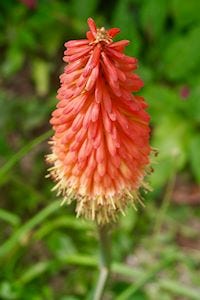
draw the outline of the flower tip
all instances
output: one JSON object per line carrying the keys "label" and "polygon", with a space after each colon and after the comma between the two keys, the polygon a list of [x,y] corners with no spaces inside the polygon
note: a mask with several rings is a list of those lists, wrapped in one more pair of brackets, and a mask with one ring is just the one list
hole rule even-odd
{"label": "flower tip", "polygon": [[112,38],[116,36],[120,31],[120,29],[118,28],[112,28],[108,30],[108,33]]}
{"label": "flower tip", "polygon": [[89,17],[87,21],[89,28],[93,36],[95,37],[97,32],[96,24],[94,20],[90,17]]}
{"label": "flower tip", "polygon": [[89,27],[91,23],[94,23],[95,25],[94,19],[90,17],[87,19],[87,22]]}

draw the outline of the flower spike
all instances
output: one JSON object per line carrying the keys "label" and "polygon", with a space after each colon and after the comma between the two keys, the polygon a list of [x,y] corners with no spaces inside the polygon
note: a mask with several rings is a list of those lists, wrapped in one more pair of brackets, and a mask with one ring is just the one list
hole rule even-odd
{"label": "flower spike", "polygon": [[125,40],[113,42],[113,37],[121,31],[117,28],[107,30],[103,27],[97,28],[93,19],[89,18],[88,22],[89,30],[86,35],[86,39],[69,41],[64,44],[67,49],[64,53],[64,60],[67,64],[63,73],[60,77],[61,86],[58,91],[57,97],[59,101],[50,121],[52,125],[54,132],[51,142],[52,153],[47,156],[47,161],[54,166],[48,170],[57,183],[54,189],[58,190],[58,195],[62,194],[65,202],[77,201],[76,210],[78,216],[82,215],[89,219],[96,220],[100,225],[115,220],[119,212],[123,213],[128,204],[135,206],[135,202],[140,202],[138,188],[147,186],[143,180],[149,169],[149,157],[151,150],[149,143],[149,116],[145,110],[147,106],[142,96],[131,94],[140,90],[143,85],[142,80],[133,72],[137,67],[137,59],[126,55],[123,52],[129,41]]}

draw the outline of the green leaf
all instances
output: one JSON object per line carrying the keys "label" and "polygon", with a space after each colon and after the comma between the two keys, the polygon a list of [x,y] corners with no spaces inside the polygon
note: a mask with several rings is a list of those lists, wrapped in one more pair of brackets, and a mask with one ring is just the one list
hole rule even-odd
{"label": "green leaf", "polygon": [[156,127],[154,131],[153,144],[156,148],[158,148],[160,153],[160,157],[165,157],[163,158],[170,157],[177,157],[176,161],[178,166],[182,167],[183,166],[187,156],[186,149],[189,134],[187,124],[183,124],[182,120],[181,120],[176,117],[163,117],[162,122],[159,126]]}
{"label": "green leaf", "polygon": [[35,83],[36,90],[39,96],[44,96],[48,93],[49,89],[50,73],[50,63],[40,59],[35,59],[32,63],[32,76]]}
{"label": "green leaf", "polygon": [[33,228],[43,222],[50,215],[56,212],[60,207],[60,201],[55,201],[48,206],[46,207],[38,213],[31,219],[17,230],[0,248],[0,258],[1,258],[9,254],[12,249],[18,245],[20,245],[20,241],[22,242],[22,240],[26,238],[30,233]]}
{"label": "green leaf", "polygon": [[42,106],[41,104],[41,100],[39,97],[35,98],[36,97],[32,98],[30,96],[29,100],[30,98],[28,105],[22,107],[23,111],[22,110],[23,120],[23,129],[25,132],[29,132],[35,128],[37,128],[41,126],[45,123],[49,116],[50,110],[52,109],[52,105],[51,104],[50,99],[47,98],[46,101],[42,101]]}
{"label": "green leaf", "polygon": [[[149,86],[147,85],[154,80],[154,70],[150,67],[141,63],[140,62],[139,69],[138,67],[137,73],[142,79],[145,83],[145,86]],[[142,90],[142,94],[143,92],[145,90]]]}
{"label": "green leaf", "polygon": [[66,33],[65,28],[61,23],[59,29],[53,24],[48,32],[45,31],[45,33],[44,37],[41,38],[46,52],[51,59],[55,59],[55,57],[57,54],[61,46],[63,45],[66,38]]}
{"label": "green leaf", "polygon": [[174,161],[171,157],[165,158],[159,158],[160,154],[156,160],[156,163],[152,165],[154,170],[154,171],[149,178],[150,183],[153,188],[154,189],[159,188],[164,186],[165,184],[169,179],[174,169]]}
{"label": "green leaf", "polygon": [[190,151],[190,162],[192,170],[193,173],[197,182],[200,183],[200,136],[199,134],[194,136],[193,136],[190,143],[189,147]]}
{"label": "green leaf", "polygon": [[[12,152],[8,144],[8,141],[6,139],[6,134],[8,134],[8,130],[7,132],[2,132],[1,136],[0,137],[0,142],[1,156],[5,158],[4,159],[9,157],[12,153]],[[3,118],[4,117],[3,114],[5,111],[2,107],[0,114],[0,120],[1,118],[0,124],[1,130],[4,125],[5,121]],[[0,100],[0,104],[1,106],[1,102]],[[1,123],[2,120],[2,125]]]}
{"label": "green leaf", "polygon": [[7,174],[18,161],[22,158],[30,151],[36,146],[45,140],[51,135],[51,131],[47,131],[49,132],[46,132],[40,136],[39,136],[29,143],[27,144],[23,147],[10,158],[0,169],[0,185],[4,178]]}
{"label": "green leaf", "polygon": [[152,118],[152,122],[155,123],[159,123],[160,125],[160,119],[161,119],[167,115],[170,117],[172,113],[173,114],[177,114],[178,112],[178,108],[180,108],[185,104],[181,100],[177,92],[173,90],[173,89],[163,85],[153,84],[152,84],[145,87],[144,87],[142,95],[144,95],[149,105],[149,109],[148,109]]}
{"label": "green leaf", "polygon": [[183,299],[199,300],[199,293],[198,288],[196,289],[192,287],[188,287],[183,284],[182,285],[177,282],[168,280],[167,278],[161,280],[160,285],[161,289],[166,290],[172,293],[173,294],[181,297],[182,296],[185,298]]}
{"label": "green leaf", "polygon": [[171,80],[183,80],[183,79],[187,80],[189,74],[199,69],[200,61],[200,38],[199,40],[200,32],[200,26],[198,26],[189,31],[188,33],[183,36],[179,36],[173,39],[169,44],[163,54],[163,71],[167,78]]}
{"label": "green leaf", "polygon": [[60,216],[48,222],[47,221],[36,231],[35,236],[36,239],[42,239],[46,236],[52,232],[53,232],[59,228],[67,228],[84,231],[92,228],[91,224],[81,219],[77,219],[72,216],[68,215],[63,215],[65,216]]}
{"label": "green leaf", "polygon": [[155,171],[150,178],[152,187],[158,187],[163,185],[169,177],[173,169],[180,170],[184,167],[187,161],[188,157],[188,151],[187,147],[191,132],[190,133],[190,128],[187,123],[183,124],[182,120],[175,116],[164,116],[160,119],[160,123],[156,126],[154,130],[154,134],[152,140],[152,144],[159,152],[158,158],[156,160]]}
{"label": "green leaf", "polygon": [[183,102],[184,111],[187,117],[188,116],[193,122],[198,122],[196,123],[200,124],[200,77],[194,76],[192,82],[191,86],[188,86],[189,91],[189,95],[187,99],[185,101],[181,101]]}
{"label": "green leaf", "polygon": [[49,249],[56,258],[61,259],[62,257],[66,257],[66,255],[75,253],[76,251],[75,245],[74,245],[72,240],[70,236],[67,236],[65,232],[61,232],[57,230],[55,232],[54,230],[50,236],[49,235],[48,242],[48,247]]}
{"label": "green leaf", "polygon": [[127,48],[126,53],[132,56],[137,55],[139,51],[141,46],[141,42],[136,28],[136,23],[134,17],[134,9],[131,5],[131,1],[127,0],[119,0],[117,3],[112,15],[112,25],[121,29],[120,35],[120,39],[128,39],[130,40],[130,44]]}
{"label": "green leaf", "polygon": [[49,269],[50,269],[52,265],[51,261],[43,261],[35,264],[26,270],[22,275],[16,282],[16,284],[26,284],[30,281],[31,281],[36,278],[39,277],[45,272]]}
{"label": "green leaf", "polygon": [[20,218],[15,214],[0,208],[0,219],[1,219],[9,223],[14,226],[15,226],[19,225],[20,221]]}
{"label": "green leaf", "polygon": [[174,254],[165,258],[155,265],[153,265],[152,269],[147,271],[143,276],[139,277],[137,281],[133,284],[131,285],[124,291],[118,296],[117,295],[116,300],[125,300],[134,299],[133,295],[134,295],[145,285],[153,279],[155,278],[155,277],[159,272],[167,267],[173,263],[176,259],[176,255]]}
{"label": "green leaf", "polygon": [[167,16],[168,8],[168,1],[166,0],[161,0],[163,1],[157,0],[146,0],[148,1],[144,1],[144,3],[141,9],[141,23],[142,27],[148,34],[150,38],[151,39],[155,39],[159,37],[162,33],[164,28],[164,24]]}
{"label": "green leaf", "polygon": [[21,69],[24,62],[25,57],[24,52],[21,48],[17,47],[14,43],[14,45],[9,46],[7,50],[5,60],[2,66],[2,72],[5,77],[8,77],[14,74]]}
{"label": "green leaf", "polygon": [[18,45],[21,49],[34,50],[37,48],[38,44],[33,32],[30,30],[28,26],[26,27],[24,27],[24,23],[23,25],[21,25],[17,28],[16,29],[16,34],[15,41],[16,45]]}
{"label": "green leaf", "polygon": [[179,27],[184,27],[196,22],[200,21],[200,13],[199,15],[200,7],[200,1],[196,0],[189,0],[191,1],[183,0],[172,0],[171,4],[172,8],[172,13],[174,17],[176,24]]}
{"label": "green leaf", "polygon": [[19,298],[16,296],[18,296],[16,292],[13,288],[10,282],[6,281],[2,281],[0,284],[0,295],[1,299],[7,300],[11,300],[14,299],[12,300]]}

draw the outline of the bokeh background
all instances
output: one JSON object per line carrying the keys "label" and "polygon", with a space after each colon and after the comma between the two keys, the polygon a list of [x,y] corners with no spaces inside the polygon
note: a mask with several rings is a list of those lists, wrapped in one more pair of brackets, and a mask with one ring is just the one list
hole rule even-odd
{"label": "bokeh background", "polygon": [[127,48],[127,53],[140,59],[138,72],[146,84],[141,92],[149,104],[152,132],[151,145],[160,151],[157,158],[152,158],[155,171],[150,179],[154,191],[144,196],[145,209],[139,207],[137,212],[128,208],[126,217],[120,217],[119,223],[113,227],[113,273],[104,299],[139,300],[175,300],[200,299],[200,111],[200,0],[74,0],[68,1],[54,0],[26,0],[20,1],[8,0],[0,2],[0,144],[0,189],[0,299],[39,300],[68,300],[89,299],[97,276],[98,243],[94,224],[74,218],[74,206],[60,208],[60,201],[51,190],[53,183],[45,177],[47,167],[43,156],[49,152],[47,138],[51,135],[49,123],[50,114],[56,104],[56,91],[59,86],[59,76],[65,67],[62,59],[65,41],[85,37],[87,16],[92,16],[100,27],[116,26],[121,28],[119,39],[128,39],[132,42]]}

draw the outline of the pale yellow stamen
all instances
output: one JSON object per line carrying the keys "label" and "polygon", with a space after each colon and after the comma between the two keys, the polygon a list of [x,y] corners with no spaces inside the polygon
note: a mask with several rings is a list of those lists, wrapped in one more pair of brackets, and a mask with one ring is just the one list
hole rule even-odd
{"label": "pale yellow stamen", "polygon": [[107,30],[103,27],[99,28],[97,28],[97,32],[95,41],[91,42],[91,44],[96,44],[100,42],[104,42],[108,44],[112,43],[113,40],[112,39],[107,32]]}

